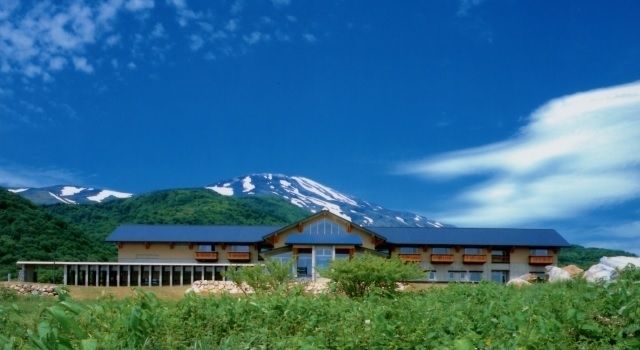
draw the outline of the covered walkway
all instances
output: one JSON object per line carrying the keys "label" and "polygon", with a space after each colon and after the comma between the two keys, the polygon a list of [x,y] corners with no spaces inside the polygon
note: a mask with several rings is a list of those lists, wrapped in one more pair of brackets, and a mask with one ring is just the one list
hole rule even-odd
{"label": "covered walkway", "polygon": [[190,285],[196,280],[225,280],[225,272],[230,268],[241,266],[249,266],[253,264],[236,264],[222,263],[218,264],[190,263],[131,263],[109,262],[70,262],[18,261],[16,265],[20,267],[19,280],[23,282],[37,282],[37,272],[39,268],[56,269],[62,270],[63,285],[83,286],[175,286]]}

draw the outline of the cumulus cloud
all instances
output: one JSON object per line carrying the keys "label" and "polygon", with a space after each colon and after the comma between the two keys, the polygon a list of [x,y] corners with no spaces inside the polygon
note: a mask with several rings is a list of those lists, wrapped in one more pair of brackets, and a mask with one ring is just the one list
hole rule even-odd
{"label": "cumulus cloud", "polygon": [[622,202],[640,197],[640,101],[640,81],[629,84],[579,93],[552,100],[533,112],[527,125],[510,139],[479,147],[457,151],[402,165],[401,172],[445,179],[473,175],[488,175],[489,179],[461,192],[446,211],[440,214],[442,220],[460,225],[524,225],[546,220],[563,219],[577,216],[598,207]]}
{"label": "cumulus cloud", "polygon": [[[159,47],[156,41],[167,39],[170,32],[173,36],[176,31],[168,30],[170,24],[162,20],[161,8],[175,11],[177,23],[182,30],[181,37],[190,51],[215,54],[246,53],[248,46],[276,38],[281,42],[295,37],[283,31],[300,29],[277,25],[275,18],[288,24],[294,16],[285,14],[272,7],[262,11],[245,11],[245,7],[255,6],[243,0],[208,3],[211,8],[195,11],[189,7],[186,0],[105,0],[98,2],[88,2],[83,0],[24,2],[13,0],[0,1],[0,72],[51,81],[54,73],[70,68],[83,73],[91,73],[102,67],[117,66],[110,63],[115,57],[104,57],[111,49],[115,52],[124,47],[131,47],[130,53],[137,60],[143,59],[145,54],[156,55]],[[127,28],[120,25],[124,16],[149,19],[135,22],[136,28]],[[274,0],[273,5],[280,7],[289,5],[289,0]],[[300,40],[314,41],[315,37],[305,33]],[[99,55],[94,51],[95,46],[101,48]],[[123,61],[132,58],[123,56]],[[179,44],[170,47],[184,47]],[[146,62],[153,62],[147,57]]]}

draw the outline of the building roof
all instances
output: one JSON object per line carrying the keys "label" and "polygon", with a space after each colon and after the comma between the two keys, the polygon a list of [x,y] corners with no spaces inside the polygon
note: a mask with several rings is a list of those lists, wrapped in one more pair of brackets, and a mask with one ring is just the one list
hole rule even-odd
{"label": "building roof", "polygon": [[554,229],[522,229],[500,228],[435,228],[413,227],[369,227],[369,229],[385,237],[388,243],[414,245],[420,244],[431,245],[463,245],[468,246],[472,245],[485,246],[519,246],[542,247],[563,247],[571,245]]}
{"label": "building roof", "polygon": [[262,241],[262,237],[274,231],[278,230],[281,226],[251,226],[229,225],[153,225],[125,224],[120,226],[107,237],[106,241],[111,242],[191,242],[195,243],[202,242],[237,243],[256,243]]}

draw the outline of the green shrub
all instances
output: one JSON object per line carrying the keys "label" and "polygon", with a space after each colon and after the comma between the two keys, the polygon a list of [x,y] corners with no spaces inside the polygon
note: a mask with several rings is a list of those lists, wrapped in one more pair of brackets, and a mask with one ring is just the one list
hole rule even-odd
{"label": "green shrub", "polygon": [[331,279],[336,291],[344,293],[350,297],[361,297],[372,292],[395,293],[398,282],[416,279],[424,274],[418,265],[404,263],[397,258],[388,259],[370,254],[357,255],[357,256],[350,260],[334,260],[328,269],[320,272],[322,276]]}
{"label": "green shrub", "polygon": [[225,275],[226,278],[233,281],[240,286],[244,283],[252,287],[255,292],[260,293],[267,292],[284,291],[288,289],[289,285],[293,278],[292,271],[292,263],[285,263],[275,260],[266,260],[265,264],[237,268],[228,270]]}

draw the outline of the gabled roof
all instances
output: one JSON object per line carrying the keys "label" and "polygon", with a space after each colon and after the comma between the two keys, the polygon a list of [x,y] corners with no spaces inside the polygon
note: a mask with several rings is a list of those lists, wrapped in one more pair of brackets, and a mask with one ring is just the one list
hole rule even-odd
{"label": "gabled roof", "polygon": [[285,242],[286,245],[295,244],[313,244],[318,245],[322,244],[331,245],[362,245],[362,240],[360,236],[353,234],[349,234],[345,232],[336,232],[328,234],[315,234],[306,230],[302,233],[293,233],[288,236]]}
{"label": "gabled roof", "polygon": [[286,226],[277,229],[267,234],[263,238],[265,239],[273,235],[275,235],[294,228],[299,225],[303,225],[306,223],[322,217],[330,217],[333,219],[346,225],[350,225],[359,229],[373,236],[383,239],[386,238],[368,228],[351,222],[327,210],[323,210],[319,212]]}
{"label": "gabled roof", "polygon": [[262,237],[274,231],[278,230],[281,226],[256,226],[224,225],[153,225],[125,224],[119,226],[116,230],[107,237],[106,241],[111,242],[191,242],[195,243],[202,242],[231,243],[257,243],[262,241]]}
{"label": "gabled roof", "polygon": [[559,233],[552,229],[521,229],[499,228],[435,228],[413,227],[369,227],[369,229],[387,238],[387,243],[414,245],[423,244],[428,245],[501,246],[559,247],[571,246]]}

